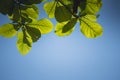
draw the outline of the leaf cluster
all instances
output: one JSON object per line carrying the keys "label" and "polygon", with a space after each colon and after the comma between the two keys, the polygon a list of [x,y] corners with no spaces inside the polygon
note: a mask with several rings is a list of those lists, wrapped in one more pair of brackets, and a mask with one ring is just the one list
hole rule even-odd
{"label": "leaf cluster", "polygon": [[80,30],[83,34],[84,35],[89,38],[94,38],[102,35],[103,30],[100,24],[98,22],[97,24],[97,19],[98,13],[102,5],[102,1],[100,0],[53,0],[49,1],[39,0],[0,0],[0,13],[4,15],[7,15],[8,17],[12,22],[12,23],[3,24],[0,28],[0,36],[7,37],[5,38],[10,38],[14,36],[17,36],[18,39],[16,44],[18,49],[22,55],[26,55],[30,50],[32,46],[32,43],[37,42],[41,36],[42,34],[46,34],[52,31],[53,27],[53,25],[51,21],[49,19],[45,18],[38,20],[39,14],[39,10],[36,4],[40,4],[43,2],[45,2],[44,7],[43,7],[45,11],[49,18],[55,18],[57,22],[56,26],[55,27],[55,34],[59,36],[67,36],[71,34],[74,31],[76,23],[80,23]]}

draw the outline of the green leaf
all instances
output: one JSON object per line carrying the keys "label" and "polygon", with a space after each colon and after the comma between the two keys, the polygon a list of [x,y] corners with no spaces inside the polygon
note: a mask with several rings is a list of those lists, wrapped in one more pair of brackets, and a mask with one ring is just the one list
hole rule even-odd
{"label": "green leaf", "polygon": [[26,26],[28,34],[31,36],[33,42],[35,42],[41,37],[41,33],[39,29],[38,28]]}
{"label": "green leaf", "polygon": [[87,0],[81,0],[79,7],[80,7],[80,10],[85,10],[87,2]]}
{"label": "green leaf", "polygon": [[[98,13],[102,5],[102,1],[100,0],[87,0],[86,4],[85,9],[82,10],[82,13],[90,14],[94,14],[93,15],[97,13],[97,11]],[[84,6],[84,5],[83,4],[83,6]]]}
{"label": "green leaf", "polygon": [[19,24],[13,24],[15,30],[18,31],[21,27],[21,25]]}
{"label": "green leaf", "polygon": [[90,20],[91,21],[97,22],[96,21],[97,19],[95,15],[85,15],[84,17]]}
{"label": "green leaf", "polygon": [[17,31],[15,29],[13,24],[5,24],[1,26],[0,29],[0,35],[7,38],[10,38],[16,35]]}
{"label": "green leaf", "polygon": [[59,0],[59,2],[61,2],[66,5],[73,4],[72,0]]}
{"label": "green leaf", "polygon": [[14,6],[14,1],[12,0],[0,0],[0,13],[4,14],[7,15],[5,14],[11,15],[12,14],[12,10]]}
{"label": "green leaf", "polygon": [[[87,37],[90,38],[94,38],[102,35],[103,31],[103,30],[100,24],[99,24],[95,21],[93,20],[95,19],[90,19],[94,16],[92,14],[90,18],[90,15],[88,15],[83,17],[80,19],[80,25],[81,29],[80,27],[82,33]],[[89,17],[88,18],[88,16],[89,16]]]}
{"label": "green leaf", "polygon": [[[63,33],[63,29],[65,26],[65,25],[69,24],[69,21],[65,21],[67,22],[57,23],[55,30],[55,34],[62,37],[63,36],[67,36],[71,34],[73,32],[74,28],[73,25],[70,30],[67,30],[67,31]],[[73,27],[73,28],[72,29],[72,27]]]}
{"label": "green leaf", "polygon": [[[55,10],[55,17],[58,22],[62,22],[67,21],[71,19],[72,15],[68,9],[64,6],[60,6],[62,5],[58,2]],[[65,5],[68,6],[70,5]]]}
{"label": "green leaf", "polygon": [[[30,42],[32,38],[31,37],[28,33],[26,29],[22,29],[23,33],[23,43],[26,43],[30,48],[32,46],[31,42]],[[30,41],[29,42],[29,40],[30,40]]]}
{"label": "green leaf", "polygon": [[46,34],[52,31],[53,27],[53,25],[50,20],[49,20],[45,18],[42,19],[37,22],[40,24],[39,28],[42,34]]}
{"label": "green leaf", "polygon": [[21,3],[26,4],[28,5],[41,3],[41,2],[45,0],[19,0]]}
{"label": "green leaf", "polygon": [[18,35],[17,47],[21,54],[22,55],[26,55],[31,49],[32,44],[32,40],[30,36],[29,37],[28,33],[24,32],[19,32]]}
{"label": "green leaf", "polygon": [[54,1],[50,2],[46,2],[48,3],[44,4],[44,9],[46,13],[47,13],[49,18],[54,18],[55,9],[56,5],[56,2]]}
{"label": "green leaf", "polygon": [[19,5],[18,4],[14,4],[14,6],[12,10],[13,10],[11,15],[8,15],[8,19],[9,18],[14,22],[20,22],[21,20],[21,15],[19,11]]}
{"label": "green leaf", "polygon": [[37,7],[38,6],[32,5],[26,5],[28,6],[24,5],[21,5],[19,9],[19,5],[15,4],[14,6],[16,7],[13,8],[13,12],[11,16],[7,16],[14,22],[15,22],[19,23],[17,22],[22,23],[29,22],[33,19],[31,18],[36,19],[39,17],[39,11]]}
{"label": "green leaf", "polygon": [[39,17],[39,10],[37,6],[33,5],[28,5],[26,6],[21,6],[21,13],[24,14],[25,14],[29,17],[36,19]]}
{"label": "green leaf", "polygon": [[53,25],[50,20],[49,20],[45,18],[42,19],[37,21],[38,20],[31,22],[33,23],[26,24],[31,27],[39,28],[39,29],[41,33],[42,34],[46,34],[52,31]]}
{"label": "green leaf", "polygon": [[72,29],[75,25],[77,21],[77,19],[75,18],[73,18],[63,27],[62,32],[63,33],[65,33]]}

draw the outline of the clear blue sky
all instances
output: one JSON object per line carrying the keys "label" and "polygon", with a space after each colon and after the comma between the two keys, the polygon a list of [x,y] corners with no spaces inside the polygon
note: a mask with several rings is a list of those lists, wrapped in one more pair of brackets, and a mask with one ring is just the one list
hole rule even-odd
{"label": "clear blue sky", "polygon": [[[32,50],[30,51],[28,55],[24,56],[20,55],[16,47],[16,37],[10,39],[6,38],[0,37],[0,80],[120,80],[120,0],[103,0],[103,6],[100,12],[101,16],[99,17],[98,22],[103,26],[104,30],[103,36],[95,39],[88,39],[82,35],[80,31],[79,32],[79,27],[78,25],[76,29],[70,36],[66,37],[58,37],[54,34],[53,30],[50,34],[44,35],[41,38],[38,42],[33,44]],[[1,25],[10,21],[6,18],[8,17],[2,16],[0,13],[0,25]],[[40,11],[42,16],[43,14],[44,16],[44,11]]]}

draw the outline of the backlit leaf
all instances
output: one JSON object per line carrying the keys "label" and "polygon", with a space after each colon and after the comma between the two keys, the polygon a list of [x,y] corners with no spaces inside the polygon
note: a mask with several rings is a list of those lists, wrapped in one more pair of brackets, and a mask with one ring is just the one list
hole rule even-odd
{"label": "backlit leaf", "polygon": [[31,49],[32,44],[32,40],[30,36],[29,37],[28,33],[19,32],[17,38],[18,36],[17,47],[19,51],[22,55],[26,55]]}
{"label": "backlit leaf", "polygon": [[72,0],[59,0],[59,2],[61,2],[66,5],[73,4]]}
{"label": "backlit leaf", "polygon": [[44,9],[48,15],[49,18],[54,18],[55,9],[56,5],[56,2],[54,1],[50,2],[48,2],[44,5]]}
{"label": "backlit leaf", "polygon": [[45,18],[42,19],[34,21],[31,23],[27,24],[28,26],[33,27],[39,28],[39,29],[41,33],[42,34],[46,34],[52,31],[53,25],[50,20],[49,20]]}
{"label": "backlit leaf", "polygon": [[29,5],[25,6],[27,5],[22,6],[21,5],[19,9],[19,5],[15,4],[14,6],[16,7],[13,8],[13,12],[11,16],[7,16],[14,22],[18,22],[22,23],[29,22],[32,20],[31,18],[37,19],[39,16],[39,12],[38,8],[34,5]]}
{"label": "backlit leaf", "polygon": [[100,9],[102,5],[102,1],[100,0],[87,0],[85,8],[83,11],[83,13],[90,14],[97,14],[95,13],[99,12]]}
{"label": "backlit leaf", "polygon": [[85,18],[89,19],[91,21],[96,21],[97,19],[95,15],[85,15]]}
{"label": "backlit leaf", "polygon": [[24,14],[22,13],[27,14],[28,17],[35,18],[35,19],[39,17],[39,10],[37,6],[33,5],[29,5],[25,6],[21,6],[21,13]]}
{"label": "backlit leaf", "polygon": [[[93,20],[92,22],[92,19],[90,19],[90,14],[89,17],[85,16],[80,19],[80,29],[82,33],[87,37],[89,38],[94,38],[102,35],[103,30],[100,24],[97,23],[96,21]],[[92,16],[93,16],[93,15]],[[92,17],[91,17],[92,18]]]}
{"label": "backlit leaf", "polygon": [[57,23],[55,30],[55,34],[62,37],[63,36],[67,36],[71,34],[73,32],[74,28],[75,27],[71,26],[74,27],[69,30],[63,33],[63,28],[66,26],[64,25],[68,25],[66,24],[70,22],[69,21],[65,21],[67,22]]}
{"label": "backlit leaf", "polygon": [[0,29],[0,35],[7,38],[10,38],[16,35],[17,31],[15,29],[13,24],[5,24],[1,26]]}

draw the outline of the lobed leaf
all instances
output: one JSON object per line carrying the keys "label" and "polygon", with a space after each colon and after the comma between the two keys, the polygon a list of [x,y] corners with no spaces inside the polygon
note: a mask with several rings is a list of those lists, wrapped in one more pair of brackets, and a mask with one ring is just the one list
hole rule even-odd
{"label": "lobed leaf", "polygon": [[0,35],[7,38],[10,38],[16,35],[17,32],[16,29],[15,29],[13,24],[5,24],[1,26],[0,29]]}

